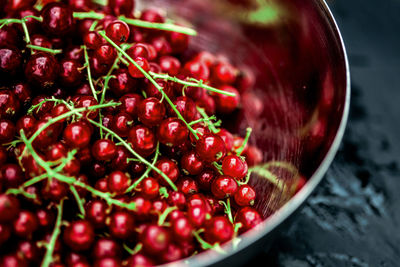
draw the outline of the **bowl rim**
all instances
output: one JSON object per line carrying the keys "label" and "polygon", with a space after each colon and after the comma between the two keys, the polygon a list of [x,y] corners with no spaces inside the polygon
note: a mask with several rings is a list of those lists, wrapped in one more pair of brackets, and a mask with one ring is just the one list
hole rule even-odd
{"label": "bowl rim", "polygon": [[[190,259],[190,266],[207,266],[212,265],[229,257],[246,248],[252,244],[258,241],[274,230],[293,214],[306,200],[314,191],[318,184],[322,181],[338,150],[342,141],[348,120],[350,105],[350,94],[351,90],[350,77],[350,69],[345,44],[337,23],[328,5],[325,0],[316,0],[320,5],[321,10],[327,15],[327,20],[336,35],[340,45],[339,49],[342,54],[344,63],[346,79],[345,94],[345,100],[341,120],[337,132],[329,149],[318,167],[302,189],[286,203],[276,212],[257,226],[257,228],[248,231],[240,236],[241,242],[233,251],[232,247],[229,247],[226,254],[222,254],[218,257],[213,256],[209,253],[216,253],[213,251],[206,251],[199,254]],[[187,265],[184,259],[170,264],[176,266]],[[164,266],[169,266],[169,263]]]}

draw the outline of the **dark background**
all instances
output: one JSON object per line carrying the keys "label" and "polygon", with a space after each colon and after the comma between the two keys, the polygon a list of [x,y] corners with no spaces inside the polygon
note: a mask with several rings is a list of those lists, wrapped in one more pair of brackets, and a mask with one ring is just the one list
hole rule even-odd
{"label": "dark background", "polygon": [[350,114],[349,121],[341,147],[325,178],[286,232],[282,232],[271,250],[261,253],[247,266],[375,266],[400,266],[400,107],[400,0],[336,0],[329,3],[343,36],[349,57],[352,85]]}

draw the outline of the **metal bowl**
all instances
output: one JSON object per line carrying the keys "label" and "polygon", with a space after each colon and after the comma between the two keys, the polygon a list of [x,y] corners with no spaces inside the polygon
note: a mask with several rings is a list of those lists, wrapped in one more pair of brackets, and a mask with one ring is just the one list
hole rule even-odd
{"label": "metal bowl", "polygon": [[[255,74],[256,82],[254,91],[238,112],[229,118],[230,124],[225,126],[243,136],[247,125],[253,126],[253,133],[250,142],[258,146],[262,151],[263,161],[283,161],[292,163],[304,176],[309,177],[308,182],[299,192],[289,199],[285,198],[283,194],[276,194],[268,181],[254,175],[250,181],[257,191],[258,199],[256,207],[267,219],[257,227],[241,235],[240,241],[234,249],[231,243],[224,246],[226,253],[220,254],[210,250],[187,259],[169,264],[175,266],[187,265],[194,266],[203,266],[228,264],[237,266],[243,263],[262,249],[266,249],[272,243],[277,232],[281,231],[285,224],[307,199],[320,182],[332,161],[338,149],[344,132],[348,114],[350,95],[349,67],[344,45],[336,23],[326,3],[321,0],[201,0],[154,0],[141,2],[145,6],[159,6],[168,11],[168,15],[192,23],[200,33],[191,42],[192,52],[187,53],[189,58],[195,51],[203,49],[229,57],[236,64],[249,69]],[[289,183],[295,177],[282,174]]]}

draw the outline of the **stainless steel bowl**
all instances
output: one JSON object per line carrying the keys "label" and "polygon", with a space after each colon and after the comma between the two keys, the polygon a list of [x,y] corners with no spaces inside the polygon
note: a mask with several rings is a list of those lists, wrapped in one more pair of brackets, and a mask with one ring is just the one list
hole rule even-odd
{"label": "stainless steel bowl", "polygon": [[[206,251],[189,259],[169,264],[175,266],[187,265],[194,266],[203,266],[228,264],[238,266],[262,249],[266,249],[272,243],[277,232],[281,231],[288,220],[300,207],[319,184],[333,159],[342,139],[348,115],[350,96],[350,85],[349,68],[344,45],[339,30],[327,5],[323,0],[193,0],[154,0],[141,2],[143,6],[159,6],[165,8],[169,12],[168,16],[176,16],[177,20],[185,19],[194,25],[199,32],[199,36],[192,40],[192,51],[203,49],[224,55],[234,60],[235,64],[242,65],[252,70],[256,76],[255,99],[251,97],[227,127],[243,135],[247,124],[254,128],[251,141],[262,149],[264,161],[274,160],[287,161],[296,166],[309,180],[299,193],[290,199],[279,198],[271,210],[271,187],[268,182],[256,176],[252,177],[251,183],[256,189],[258,196],[257,208],[268,218],[260,225],[240,236],[241,240],[235,249],[229,244],[224,247],[226,254],[220,254],[213,251]],[[285,177],[290,180],[294,177]]]}

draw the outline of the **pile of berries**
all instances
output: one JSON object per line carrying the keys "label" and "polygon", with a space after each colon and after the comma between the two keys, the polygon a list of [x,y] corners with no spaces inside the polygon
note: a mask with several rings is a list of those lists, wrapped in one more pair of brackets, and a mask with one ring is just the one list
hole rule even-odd
{"label": "pile of berries", "polygon": [[227,58],[204,51],[190,52],[190,36],[197,34],[193,29],[168,22],[162,12],[152,9],[134,13],[134,0],[109,0],[105,7],[87,0],[41,1],[0,0],[0,266],[151,266],[186,258],[207,249],[214,249],[259,224],[264,218],[252,205],[257,201],[255,190],[248,184],[250,167],[261,162],[262,154],[258,148],[247,143],[251,130],[241,137],[229,132],[215,116],[223,114],[226,119],[241,106],[241,94],[252,89],[254,78],[251,73],[235,67]]}

